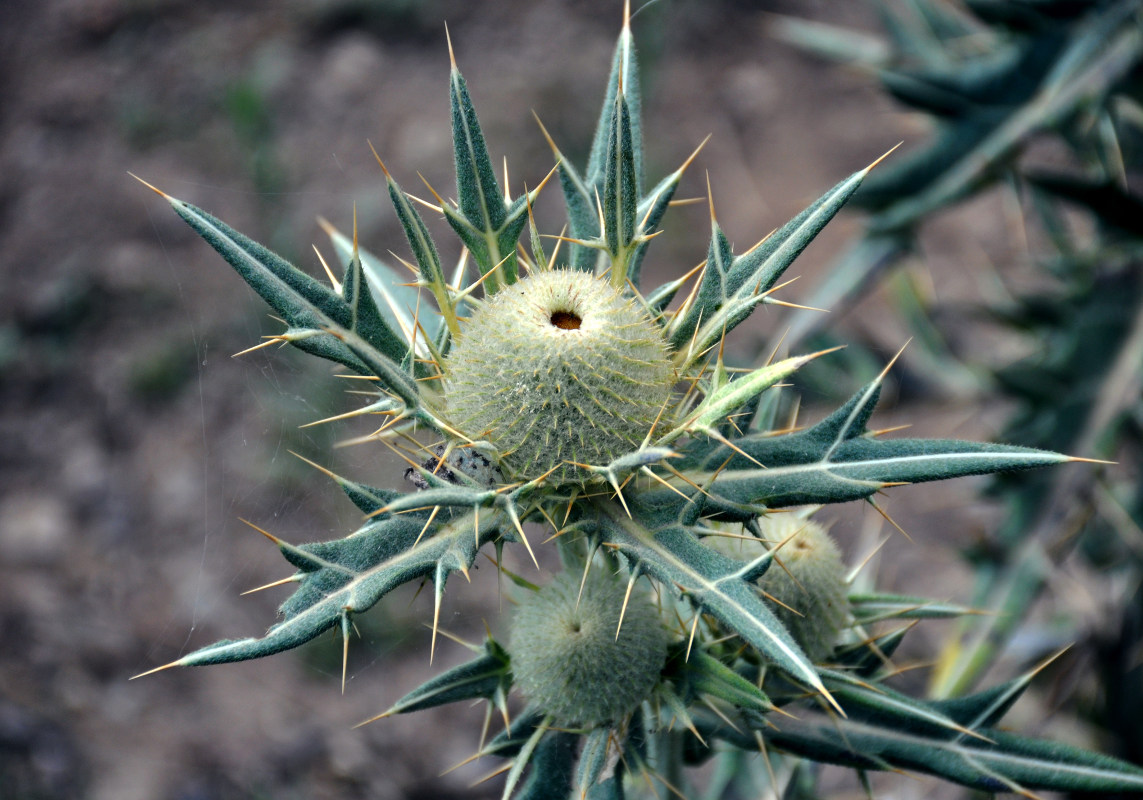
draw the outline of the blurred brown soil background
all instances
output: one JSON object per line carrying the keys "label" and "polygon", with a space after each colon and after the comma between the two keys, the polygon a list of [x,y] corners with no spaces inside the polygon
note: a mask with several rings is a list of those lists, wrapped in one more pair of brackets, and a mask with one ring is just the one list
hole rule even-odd
{"label": "blurred brown soil background", "polygon": [[[406,586],[359,620],[344,696],[339,690],[340,642],[331,636],[293,653],[257,662],[127,679],[219,638],[257,635],[270,624],[287,588],[239,594],[289,574],[277,551],[239,517],[295,542],[349,533],[359,518],[332,483],[288,453],[294,451],[371,484],[399,486],[404,465],[379,446],[330,449],[365,426],[298,427],[360,404],[326,366],[292,351],[269,349],[231,359],[278,326],[227,265],[127,170],[219,217],[320,275],[311,242],[333,258],[317,216],[349,231],[355,205],[362,244],[382,256],[408,252],[366,141],[370,139],[405,189],[423,194],[418,171],[445,197],[453,193],[447,102],[446,20],[495,160],[508,155],[512,194],[539,183],[553,162],[530,111],[577,160],[587,151],[620,19],[618,1],[314,0],[227,2],[176,0],[6,0],[0,4],[0,683],[0,797],[100,800],[213,800],[225,798],[424,798],[500,796],[498,782],[466,788],[499,764],[486,762],[439,774],[476,750],[483,711],[461,706],[353,728],[427,677],[431,599]],[[649,178],[671,171],[709,134],[713,134],[678,196],[703,197],[708,172],[719,222],[740,251],[897,143],[921,144],[925,130],[879,95],[867,77],[813,61],[766,35],[767,13],[781,11],[871,30],[876,24],[863,3],[676,0],[658,4],[634,21],[643,62]],[[880,563],[883,584],[965,600],[969,577],[954,550],[995,522],[996,508],[978,499],[979,481],[895,490],[885,504],[913,538],[894,537]],[[934,294],[952,309],[980,301],[985,266],[1022,271],[1002,209],[987,199],[938,219],[922,241]],[[986,439],[1000,429],[1004,410],[986,399],[958,399],[923,389],[888,398],[876,421],[884,428],[908,420],[916,434]],[[646,266],[655,278],[678,275],[705,257],[709,225],[705,202],[673,210]],[[499,627],[495,570],[486,562],[469,583],[450,582],[441,626],[471,642]],[[888,360],[910,335],[880,292],[830,318]],[[800,279],[782,296],[793,303],[805,297],[860,220],[845,212],[791,269]],[[889,530],[866,505],[847,504],[827,514],[851,560]],[[765,310],[733,337],[737,359],[752,359],[781,332],[782,314]],[[950,322],[966,362],[996,361],[1011,346],[990,342],[967,318]],[[538,204],[541,225],[556,234],[563,201],[552,186]],[[457,664],[469,651],[442,637],[431,671]],[[932,656],[946,627],[916,633],[916,654]],[[931,793],[933,782],[897,780],[896,797]],[[456,241],[433,219],[445,260],[457,258]],[[805,419],[818,418],[831,398],[809,396]],[[1014,724],[1031,726],[1044,711],[1034,707]]]}

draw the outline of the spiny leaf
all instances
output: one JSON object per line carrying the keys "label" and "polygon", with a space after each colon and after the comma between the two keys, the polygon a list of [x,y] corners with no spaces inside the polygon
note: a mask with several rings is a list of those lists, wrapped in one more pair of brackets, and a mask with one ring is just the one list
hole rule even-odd
{"label": "spiny leaf", "polygon": [[625,287],[633,243],[638,232],[636,215],[639,196],[636,178],[636,168],[633,147],[630,115],[624,95],[617,97],[617,103],[608,140],[607,160],[603,188],[603,205],[605,244],[611,259],[611,270],[610,278],[613,286],[621,289]]}
{"label": "spiny leaf", "polygon": [[[301,349],[341,363],[357,372],[376,376],[383,386],[414,409],[420,404],[416,387],[401,366],[354,331],[355,313],[343,298],[270,251],[195,206],[175,198],[167,197],[175,211],[220,254],[259,295],[284,318],[290,327],[283,337]],[[356,340],[357,353],[349,342],[350,338]]]}
{"label": "spiny leaf", "polygon": [[355,248],[346,267],[342,282],[342,298],[352,313],[350,328],[380,352],[396,363],[405,363],[410,357],[410,343],[398,336],[382,316],[366,283],[359,253]]}
{"label": "spiny leaf", "polygon": [[679,661],[685,660],[682,669],[689,690],[697,694],[717,698],[739,709],[763,713],[773,710],[773,704],[763,691],[756,685],[742,676],[718,659],[701,650],[692,650],[688,655],[681,653]]}
{"label": "spiny leaf", "polygon": [[755,400],[763,392],[792,374],[805,364],[829,351],[793,357],[759,368],[728,382],[707,394],[702,401],[678,427],[665,435],[660,442],[668,443],[685,433],[700,433],[707,432],[724,421],[731,414]]}
{"label": "spiny leaf", "polygon": [[346,615],[364,612],[397,586],[436,572],[444,564],[450,571],[472,565],[480,545],[496,536],[503,521],[498,513],[491,511],[481,514],[479,530],[474,534],[476,518],[471,512],[427,531],[423,521],[414,517],[396,516],[369,524],[350,538],[299,546],[278,542],[284,557],[300,570],[300,586],[281,606],[282,621],[273,625],[263,637],[220,641],[186,655],[168,666],[195,666],[240,661],[272,655],[301,645],[335,626]]}
{"label": "spiny leaf", "polygon": [[[558,162],[557,167],[568,216],[569,233],[572,238],[585,242],[597,240],[600,236],[599,219],[595,204],[593,188],[582,178],[570,162],[549,139]],[[570,250],[569,266],[582,271],[593,272],[598,252],[581,244],[572,244]]]}
{"label": "spiny leaf", "polygon": [[1143,34],[1133,19],[1136,3],[1116,3],[1079,25],[1032,98],[1012,109],[978,111],[957,121],[957,130],[949,130],[917,158],[928,159],[930,176],[918,190],[898,194],[902,199],[891,204],[871,222],[875,231],[893,231],[908,227],[933,211],[960,200],[980,186],[988,184],[985,178],[1014,155],[1022,144],[1041,131],[1049,129],[1107,91],[1136,65],[1143,50]]}
{"label": "spiny leaf", "polygon": [[[627,280],[638,289],[641,283],[641,267],[649,242],[649,236],[655,232],[672,199],[685,171],[709,138],[708,136],[691,155],[683,165],[665,177],[645,196],[640,198],[636,211],[636,219],[640,222],[636,234],[636,244],[627,269]],[[638,158],[641,145],[635,149]]]}
{"label": "spiny leaf", "polygon": [[502,195],[464,78],[455,66],[450,72],[450,103],[459,208],[474,227],[484,230],[495,230],[504,223],[505,213]]}
{"label": "spiny leaf", "polygon": [[697,606],[717,619],[794,679],[828,696],[817,673],[801,649],[761,599],[756,588],[742,578],[750,572],[751,565],[720,554],[702,545],[694,535],[680,525],[669,525],[652,531],[612,503],[599,503],[607,543],[629,558],[633,564],[665,585],[677,587]]}
{"label": "spiny leaf", "polygon": [[968,696],[931,702],[932,707],[961,724],[974,728],[990,727],[998,724],[1002,718],[1021,696],[1030,683],[1035,671],[990,689]]}
{"label": "spiny leaf", "polygon": [[485,745],[480,751],[480,755],[494,755],[505,758],[513,758],[518,754],[543,720],[545,714],[530,706],[513,718],[509,727],[500,733]]}
{"label": "spiny leaf", "polygon": [[[480,490],[452,484],[439,478],[439,486],[418,492],[401,494],[390,502],[385,508],[387,512],[395,514],[411,511],[421,508],[438,506],[445,507],[463,507],[472,508],[480,506],[491,506],[499,496],[497,492],[490,490]],[[430,470],[425,470],[426,477],[434,477]]]}
{"label": "spiny leaf", "polygon": [[498,691],[506,694],[511,685],[509,659],[504,648],[491,639],[484,644],[484,653],[478,657],[435,676],[404,696],[386,711],[385,715],[408,713],[455,702],[480,698],[491,699]]}
{"label": "spiny leaf", "polygon": [[[358,254],[366,281],[373,295],[376,305],[391,327],[400,331],[407,344],[413,341],[414,310],[418,308],[417,304],[418,294],[417,289],[403,284],[405,280],[383,260],[363,248],[358,248]],[[353,258],[354,248],[352,239],[343,234],[331,225],[323,222],[323,226],[341,260],[347,263]],[[431,338],[435,338],[440,327],[443,323],[439,314],[426,303],[420,306],[417,320]],[[428,354],[423,335],[416,337],[419,357]]]}
{"label": "spiny leaf", "polygon": [[1006,46],[998,44],[989,52],[970,59],[919,70],[884,71],[881,77],[888,90],[903,102],[930,113],[958,117],[969,116],[980,108],[1015,108],[1033,96],[1067,40],[1061,34],[1049,34],[1018,41]]}
{"label": "spiny leaf", "polygon": [[851,719],[877,724],[892,725],[901,730],[927,736],[947,737],[952,734],[967,736],[973,735],[970,730],[931,706],[881,685],[873,686],[847,674],[829,670],[821,670],[822,679]]}
{"label": "spiny leaf", "polygon": [[812,759],[862,769],[900,769],[934,775],[967,786],[991,792],[1034,790],[1143,792],[1143,769],[1123,761],[1063,744],[1044,741],[986,728],[975,731],[983,738],[920,734],[891,721],[881,724],[865,720],[828,718],[818,714],[799,715],[800,719],[772,719],[774,727],[759,729],[769,745]]}
{"label": "spiny leaf", "polygon": [[586,797],[591,789],[598,784],[604,769],[607,765],[607,757],[611,742],[611,729],[604,727],[597,727],[589,732],[584,740],[577,767],[575,785],[578,797]]}
{"label": "spiny leaf", "polygon": [[418,266],[421,283],[433,293],[439,310],[451,332],[455,334],[459,332],[459,325],[456,318],[456,305],[444,274],[436,247],[422,218],[407,196],[382,164],[390,198]]}
{"label": "spiny leaf", "polygon": [[[515,796],[519,800],[545,800],[568,797],[573,783],[576,758],[576,752],[579,736],[568,732],[553,731],[543,736],[530,759],[530,768],[527,778]],[[506,786],[505,797],[509,794]]]}
{"label": "spiny leaf", "polygon": [[[847,669],[857,676],[868,678],[876,674],[889,665],[888,661],[901,643],[912,626],[904,626],[897,629],[858,643],[837,648],[830,659],[830,663],[841,669]],[[950,717],[963,724],[963,720],[949,713]]]}
{"label": "spiny leaf", "polygon": [[733,258],[725,236],[715,221],[707,264],[694,302],[672,322],[668,332],[672,347],[688,353],[691,362],[747,317],[765,296],[793,261],[836,214],[861,184],[874,165],[870,165],[835,186],[755,248]]}
{"label": "spiny leaf", "polygon": [[[385,518],[389,515],[379,513],[386,505],[403,494],[395,490],[378,488],[350,480],[296,453],[292,453],[298,458],[323,473],[336,482],[355,506],[364,513],[373,517],[375,522]],[[359,533],[367,529],[359,529]]]}
{"label": "spiny leaf", "polygon": [[1025,447],[940,439],[878,439],[866,435],[866,424],[880,393],[879,379],[858,392],[846,405],[808,430],[779,436],[749,435],[732,440],[733,447],[723,445],[704,455],[699,471],[689,471],[690,479],[706,487],[709,507],[725,502],[727,509],[762,504],[769,508],[814,503],[841,502],[867,497],[892,484],[914,483],[1045,466],[1070,461],[1066,455]]}
{"label": "spiny leaf", "polygon": [[611,133],[615,125],[614,118],[617,111],[617,99],[622,96],[628,113],[637,193],[641,194],[644,171],[642,150],[641,93],[636,52],[628,18],[624,23],[613,56],[611,69],[599,118],[595,131],[586,172],[587,183],[598,186],[608,168],[608,150]]}
{"label": "spiny leaf", "polygon": [[485,281],[486,292],[492,294],[502,285],[509,285],[517,281],[516,244],[527,221],[526,203],[535,200],[535,193],[517,198],[515,202],[508,203],[497,181],[475,110],[468,92],[466,82],[453,61],[450,73],[450,103],[459,213],[446,205],[443,209],[447,220],[469,249],[482,275],[489,273]]}
{"label": "spiny leaf", "polygon": [[350,500],[359,510],[368,515],[372,515],[403,494],[395,490],[382,489],[343,478],[337,478],[337,482]]}
{"label": "spiny leaf", "polygon": [[853,615],[859,623],[866,624],[876,621],[892,619],[954,618],[975,613],[973,609],[959,604],[938,601],[922,597],[879,593],[877,594],[851,594],[849,598]]}
{"label": "spiny leaf", "polygon": [[[622,169],[614,174],[616,180],[634,180],[622,196],[616,190],[610,193],[623,204],[629,196],[640,202],[648,201],[638,219],[642,219],[651,211],[654,218],[643,231],[648,232],[656,225],[675,186],[660,184],[649,198],[643,198],[644,165],[641,112],[641,92],[634,44],[629,25],[626,20],[614,50],[611,69],[586,168],[583,173],[578,172],[548,137],[558,160],[560,180],[568,212],[570,236],[581,241],[598,241],[604,232],[600,230],[597,197],[605,204],[605,214],[611,218],[606,208],[608,191],[604,188],[608,174],[618,166]],[[594,271],[598,251],[577,244],[570,247],[570,266],[585,271]],[[638,254],[627,255],[632,260],[620,272],[637,281],[642,248],[638,247]],[[621,103],[626,121],[617,120]],[[621,147],[621,137],[626,137],[626,145]],[[608,235],[615,225],[608,224]],[[627,163],[617,163],[617,156]]]}
{"label": "spiny leaf", "polygon": [[351,323],[351,312],[341,297],[321,283],[298,269],[281,257],[192,204],[164,195],[176,213],[215,249],[263,299],[289,323],[298,327],[315,327],[314,322],[334,322],[347,328]]}

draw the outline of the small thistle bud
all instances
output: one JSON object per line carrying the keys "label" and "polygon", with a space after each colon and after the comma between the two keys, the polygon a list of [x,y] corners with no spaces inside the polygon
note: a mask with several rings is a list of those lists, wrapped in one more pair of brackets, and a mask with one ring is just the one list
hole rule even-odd
{"label": "small thistle bud", "polygon": [[537,593],[532,593],[518,606],[511,630],[510,651],[513,675],[527,700],[552,716],[557,725],[592,727],[617,721],[636,709],[655,687],[666,659],[668,636],[655,605],[646,596],[633,592],[624,611],[625,583],[596,569],[588,578],[581,595],[578,578],[565,572]]}
{"label": "small thistle bud", "polygon": [[574,463],[602,465],[640,445],[670,396],[674,375],[666,344],[657,326],[643,311],[607,283],[582,271],[560,269],[533,275],[501,290],[471,316],[447,360],[445,398],[452,423],[470,439],[490,441],[501,453],[501,465],[513,478],[534,479],[554,469],[553,480],[576,479]]}
{"label": "small thistle bud", "polygon": [[764,518],[763,529],[767,539],[778,542],[793,536],[775,555],[780,563],[772,565],[760,580],[761,589],[778,601],[769,605],[812,661],[822,661],[831,654],[839,633],[848,621],[848,603],[845,579],[845,569],[837,545],[821,525],[789,513],[772,515]]}

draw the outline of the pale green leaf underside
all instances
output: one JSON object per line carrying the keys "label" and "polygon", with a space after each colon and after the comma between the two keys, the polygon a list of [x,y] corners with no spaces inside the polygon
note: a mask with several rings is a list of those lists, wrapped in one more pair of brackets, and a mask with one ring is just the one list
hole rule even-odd
{"label": "pale green leaf underside", "polygon": [[[435,339],[441,323],[440,315],[427,304],[417,304],[419,294],[416,288],[400,284],[405,283],[397,271],[380,258],[364,249],[359,248],[358,252],[367,283],[378,307],[393,327],[401,332],[407,343],[413,341],[414,312],[420,325],[431,338]],[[353,240],[330,226],[327,232],[340,260],[347,263],[353,256]],[[418,356],[422,357],[428,354],[423,335],[418,335],[416,339]]]}

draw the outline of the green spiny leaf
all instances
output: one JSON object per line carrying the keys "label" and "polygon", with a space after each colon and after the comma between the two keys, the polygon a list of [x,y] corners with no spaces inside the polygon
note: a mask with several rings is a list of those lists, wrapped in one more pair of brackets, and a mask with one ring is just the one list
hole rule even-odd
{"label": "green spiny leaf", "polygon": [[[912,626],[907,625],[858,643],[837,648],[830,659],[830,663],[841,669],[847,669],[857,676],[868,678],[887,668],[891,668],[889,660],[897,649]],[[952,718],[963,724],[963,720],[948,714]]]}
{"label": "green spiny leaf", "polygon": [[480,750],[480,755],[493,755],[504,758],[512,758],[519,754],[525,744],[544,720],[544,714],[533,707],[528,707],[516,715],[507,729],[498,734]]}
{"label": "green spiny leaf", "polygon": [[[530,759],[530,770],[527,778],[516,796],[519,800],[545,800],[568,797],[573,783],[576,758],[576,746],[580,737],[573,733],[554,731],[543,736]],[[504,796],[508,795],[508,786]]]}
{"label": "green spiny leaf", "polygon": [[878,594],[851,594],[849,598],[853,615],[857,621],[862,624],[891,619],[954,618],[976,613],[973,609],[957,604],[933,600],[929,598],[880,593]]}
{"label": "green spiny leaf", "polygon": [[[492,506],[499,497],[497,492],[490,490],[481,490],[453,484],[433,475],[431,471],[425,470],[426,478],[437,478],[437,485],[433,488],[418,492],[401,494],[389,503],[385,508],[388,513],[397,514],[413,511],[420,508],[443,507],[464,507],[471,508]],[[468,477],[461,474],[461,479]]]}
{"label": "green spiny leaf", "polygon": [[873,686],[845,673],[822,669],[821,674],[823,681],[844,709],[850,719],[885,725],[891,725],[901,730],[928,736],[946,737],[953,734],[972,736],[970,729],[945,715],[930,705],[902,694],[882,685]]}
{"label": "green spiny leaf", "polygon": [[652,531],[612,503],[599,503],[607,543],[622,553],[641,571],[648,573],[664,585],[677,587],[697,606],[736,633],[779,668],[798,681],[828,696],[817,673],[803,652],[761,599],[755,587],[742,578],[752,570],[752,564],[737,561],[702,545],[696,537],[681,526],[671,525]]}
{"label": "green spiny leaf", "polygon": [[753,683],[740,675],[720,660],[700,650],[693,650],[685,660],[685,674],[690,690],[696,693],[719,699],[741,710],[753,711],[761,714],[773,710],[773,704],[763,691]]}
{"label": "green spiny leaf", "polygon": [[637,193],[641,195],[644,171],[642,150],[641,93],[636,53],[629,19],[625,19],[613,56],[611,69],[598,122],[596,127],[586,173],[588,185],[599,186],[609,168],[609,141],[615,124],[614,117],[618,110],[617,101],[622,96],[629,118],[629,125]]}
{"label": "green spiny leaf", "polygon": [[315,327],[326,321],[346,327],[351,326],[351,312],[341,297],[276,254],[202,210],[186,202],[164,195],[177,214],[217,251],[262,298],[290,324],[300,328]]}
{"label": "green spiny leaf", "polygon": [[763,392],[790,375],[805,364],[830,350],[817,353],[793,357],[759,368],[726,383],[709,392],[698,406],[673,430],[666,434],[660,442],[669,443],[685,433],[704,433],[723,423],[731,414],[755,400]]}
{"label": "green spiny leaf", "polygon": [[[871,224],[875,231],[894,231],[913,225],[924,216],[961,199],[986,182],[985,178],[1016,153],[1021,145],[1034,135],[1060,123],[1096,97],[1101,96],[1134,67],[1143,51],[1143,32],[1131,19],[1137,4],[1133,2],[1113,5],[1080,26],[1045,78],[1035,96],[1011,111],[984,110],[958,123],[958,127],[970,126],[976,132],[967,140],[964,130],[950,130],[934,145],[947,148],[939,157],[935,148],[928,148],[923,156],[937,166],[924,189],[903,195],[903,199],[886,208]],[[963,141],[971,141],[972,146],[966,149]]]}
{"label": "green spiny leaf", "polygon": [[398,700],[384,715],[408,713],[460,701],[482,698],[490,699],[498,692],[507,693],[510,687],[510,668],[508,656],[505,650],[492,639],[485,642],[483,655],[433,677]]}
{"label": "green spiny leaf", "polygon": [[459,208],[473,227],[482,230],[496,230],[503,224],[506,215],[502,195],[479,123],[464,78],[454,64],[450,72],[450,105]]}
{"label": "green spiny leaf", "polygon": [[338,624],[345,616],[365,611],[395,587],[438,571],[443,563],[451,570],[471,567],[480,545],[496,536],[503,521],[495,511],[482,514],[477,529],[475,513],[465,514],[435,528],[416,517],[396,516],[370,524],[350,538],[300,546],[278,541],[282,554],[299,569],[299,589],[281,605],[282,620],[271,627],[263,637],[221,641],[186,655],[167,666],[195,666],[240,661],[272,655],[301,645]]}
{"label": "green spiny leaf", "polygon": [[[585,242],[597,240],[600,236],[599,218],[592,190],[549,137],[549,142],[558,161],[557,167],[568,215],[569,233],[572,238]],[[569,265],[578,270],[589,272],[594,272],[598,252],[591,248],[580,244],[572,244],[570,252]]]}
{"label": "green spiny leaf", "polygon": [[611,729],[604,727],[597,727],[588,733],[584,740],[577,768],[575,784],[578,797],[586,797],[591,789],[598,784],[604,769],[607,765],[607,758],[611,744]]}
{"label": "green spiny leaf", "polygon": [[710,509],[724,503],[727,510],[762,505],[772,508],[793,505],[838,502],[865,498],[893,484],[923,482],[1066,463],[1070,457],[1032,448],[954,440],[920,439],[878,439],[866,435],[866,424],[879,395],[880,381],[875,381],[857,393],[845,406],[808,430],[780,436],[749,435],[733,440],[733,446],[717,447],[703,458],[704,471],[690,472],[689,479],[707,488],[704,496]]}
{"label": "green spiny leaf", "polygon": [[683,165],[664,178],[645,196],[640,199],[636,211],[638,226],[636,230],[636,243],[627,270],[627,279],[635,288],[640,288],[641,267],[651,235],[655,232],[672,199],[686,169],[705,144],[705,139]]}
{"label": "green spiny leaf", "polygon": [[863,769],[900,769],[934,775],[970,787],[992,792],[1039,790],[1140,792],[1143,788],[1143,769],[1113,758],[1066,745],[1029,738],[987,728],[976,730],[980,737],[926,735],[900,728],[895,723],[879,724],[863,720],[827,718],[819,714],[801,715],[799,720],[774,720],[774,727],[759,730],[769,745],[815,760]]}
{"label": "green spiny leaf", "polygon": [[973,729],[989,727],[999,724],[1000,720],[1022,695],[1024,691],[1030,684],[1036,672],[1032,672],[1013,680],[987,690],[963,697],[931,702],[932,707],[961,724]]}
{"label": "green spiny leaf", "polygon": [[508,285],[517,281],[516,243],[526,221],[523,197],[510,207],[506,201],[497,180],[475,110],[468,92],[466,83],[453,60],[450,76],[450,103],[457,184],[459,216],[445,205],[446,218],[469,247],[482,275],[492,271],[486,280],[486,290],[493,294],[500,285]]}
{"label": "green spiny leaf", "polygon": [[459,325],[456,318],[456,309],[451,290],[444,275],[436,247],[423,220],[406,195],[382,164],[390,197],[418,266],[421,282],[430,289],[450,331],[454,334],[459,333]]}
{"label": "green spiny leaf", "polygon": [[[417,288],[403,285],[404,281],[391,266],[365,249],[359,248],[358,253],[365,278],[380,312],[393,329],[400,331],[407,344],[413,341],[414,310],[418,308],[418,293]],[[354,241],[323,220],[319,220],[328,235],[341,261],[347,263],[354,257]],[[438,313],[427,305],[420,305],[417,322],[434,339],[443,323]],[[423,336],[416,336],[418,356],[427,354]]]}
{"label": "green spiny leaf", "polygon": [[873,168],[876,162],[838,184],[752,250],[732,258],[724,235],[715,222],[709,258],[695,300],[674,319],[668,332],[672,346],[687,353],[687,362],[695,359],[747,317],[766,295],[793,261],[837,213]]}
{"label": "green spiny leaf", "polygon": [[175,198],[167,197],[175,211],[220,254],[259,295],[284,318],[290,327],[282,337],[301,349],[341,363],[362,374],[372,374],[380,380],[382,386],[396,395],[410,408],[419,408],[420,402],[416,386],[400,366],[354,331],[355,313],[343,298],[293,266],[280,257],[195,206]]}
{"label": "green spiny leaf", "polygon": [[365,279],[359,252],[355,249],[348,263],[342,281],[342,298],[352,313],[350,330],[354,331],[373,347],[394,362],[399,364],[411,361],[409,343],[395,333],[380,313]]}

